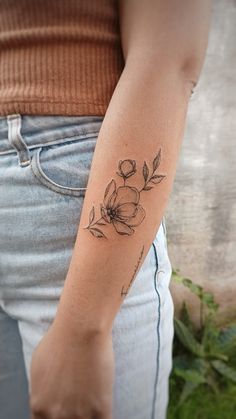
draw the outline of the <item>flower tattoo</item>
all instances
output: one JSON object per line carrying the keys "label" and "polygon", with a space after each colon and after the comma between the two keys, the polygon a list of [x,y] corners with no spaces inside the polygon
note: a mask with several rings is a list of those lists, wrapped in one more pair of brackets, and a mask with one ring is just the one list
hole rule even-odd
{"label": "flower tattoo", "polygon": [[119,172],[115,172],[120,176],[123,177],[124,180],[133,175],[136,171],[136,162],[133,160],[128,159],[121,161],[120,159],[119,164]]}
{"label": "flower tattoo", "polygon": [[92,235],[99,238],[107,238],[103,231],[98,227],[112,224],[117,233],[121,235],[132,235],[136,231],[132,228],[141,224],[145,217],[146,213],[140,202],[140,196],[141,192],[150,190],[154,187],[153,185],[161,182],[166,176],[158,174],[154,174],[159,166],[161,159],[161,148],[154,159],[152,165],[152,173],[149,175],[149,169],[145,160],[142,173],[144,180],[144,186],[139,190],[134,186],[130,186],[126,184],[127,180],[137,172],[136,164],[135,160],[127,159],[119,161],[117,175],[123,179],[124,184],[121,186],[117,186],[116,182],[113,178],[107,186],[104,195],[103,203],[100,204],[100,208],[101,218],[94,222],[95,214],[95,209],[93,205],[89,215],[89,225],[83,228],[89,230]]}

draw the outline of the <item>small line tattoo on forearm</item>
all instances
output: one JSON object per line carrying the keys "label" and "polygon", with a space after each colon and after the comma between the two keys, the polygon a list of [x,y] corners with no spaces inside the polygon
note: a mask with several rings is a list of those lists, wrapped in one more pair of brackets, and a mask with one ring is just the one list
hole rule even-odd
{"label": "small line tattoo on forearm", "polygon": [[135,278],[136,274],[137,271],[141,262],[144,250],[144,245],[143,245],[140,255],[137,262],[135,266],[135,269],[131,279],[126,289],[125,290],[125,286],[122,286],[121,293],[122,298],[123,296],[128,294],[130,288]]}
{"label": "small line tattoo on forearm", "polygon": [[152,163],[152,172],[149,168],[145,160],[142,169],[142,173],[144,181],[143,187],[139,190],[136,186],[127,185],[128,180],[137,173],[136,161],[130,159],[120,160],[118,166],[118,170],[116,174],[123,179],[123,185],[117,186],[116,182],[113,178],[106,187],[104,195],[103,203],[100,203],[100,213],[101,217],[95,221],[95,207],[93,206],[89,214],[89,224],[83,229],[87,229],[94,237],[108,239],[101,227],[109,224],[114,226],[116,232],[121,235],[132,235],[135,231],[133,227],[140,225],[143,221],[146,215],[145,209],[143,207],[140,203],[140,196],[143,191],[148,191],[161,182],[167,176],[165,175],[156,173],[161,161],[161,148],[160,148]]}

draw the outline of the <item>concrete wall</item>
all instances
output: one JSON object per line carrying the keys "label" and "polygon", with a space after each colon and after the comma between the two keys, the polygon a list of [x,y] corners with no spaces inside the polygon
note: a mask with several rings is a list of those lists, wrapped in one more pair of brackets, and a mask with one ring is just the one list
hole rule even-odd
{"label": "concrete wall", "polygon": [[[170,257],[173,268],[179,268],[182,274],[189,277],[214,293],[217,301],[222,305],[221,310],[220,321],[236,319],[236,165],[236,146],[235,142],[236,132],[236,0],[215,0],[213,6],[213,16],[207,54],[198,85],[190,101],[183,145],[179,161],[173,190],[166,213],[166,218]],[[183,288],[176,284],[172,283],[171,290],[175,303],[177,315],[179,306],[184,299],[191,300],[188,292],[183,294]]]}

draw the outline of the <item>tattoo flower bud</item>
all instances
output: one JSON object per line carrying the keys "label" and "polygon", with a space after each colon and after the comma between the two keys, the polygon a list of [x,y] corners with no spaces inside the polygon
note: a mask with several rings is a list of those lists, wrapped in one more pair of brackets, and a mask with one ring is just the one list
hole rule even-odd
{"label": "tattoo flower bud", "polygon": [[133,175],[136,171],[136,164],[135,160],[127,159],[123,160],[120,160],[119,162],[118,169],[119,167],[119,172],[116,172],[117,174],[125,179],[126,179]]}

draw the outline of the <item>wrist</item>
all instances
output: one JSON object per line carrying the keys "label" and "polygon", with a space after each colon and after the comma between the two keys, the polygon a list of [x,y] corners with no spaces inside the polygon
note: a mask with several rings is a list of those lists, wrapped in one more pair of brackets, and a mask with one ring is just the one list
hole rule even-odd
{"label": "wrist", "polygon": [[97,337],[102,337],[106,338],[111,333],[113,322],[109,317],[110,316],[99,315],[96,313],[88,313],[88,310],[84,310],[78,307],[74,307],[73,304],[68,304],[65,299],[61,298],[58,307],[56,316],[54,320],[55,325],[58,325],[62,328],[67,330],[71,333],[78,339],[84,339],[88,340],[93,339]]}

